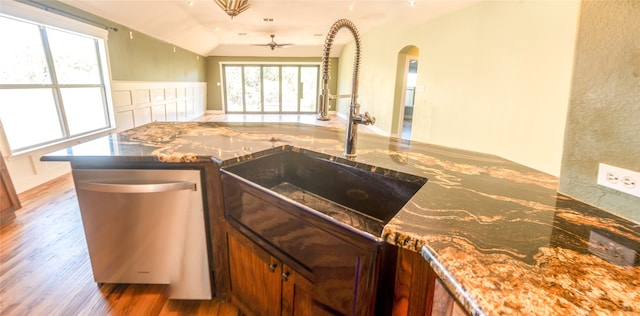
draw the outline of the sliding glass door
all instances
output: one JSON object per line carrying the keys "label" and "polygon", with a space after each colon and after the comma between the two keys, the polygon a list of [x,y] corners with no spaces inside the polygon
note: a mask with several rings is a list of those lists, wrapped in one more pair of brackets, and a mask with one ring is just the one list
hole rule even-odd
{"label": "sliding glass door", "polygon": [[315,113],[317,108],[319,76],[319,66],[315,65],[223,65],[223,73],[225,112],[230,113]]}
{"label": "sliding glass door", "polygon": [[241,66],[224,66],[225,98],[225,106],[227,112],[244,112],[244,103],[243,74],[242,76],[243,70]]}
{"label": "sliding glass door", "polygon": [[300,100],[298,89],[300,85],[299,77],[299,73],[300,67],[298,66],[281,66],[282,76],[282,112],[295,112],[299,111],[298,104],[299,106],[299,98]]}
{"label": "sliding glass door", "polygon": [[263,90],[263,108],[262,108],[264,112],[281,112],[280,107],[280,71],[279,67],[275,66],[263,66],[262,70],[263,70],[262,82]]}

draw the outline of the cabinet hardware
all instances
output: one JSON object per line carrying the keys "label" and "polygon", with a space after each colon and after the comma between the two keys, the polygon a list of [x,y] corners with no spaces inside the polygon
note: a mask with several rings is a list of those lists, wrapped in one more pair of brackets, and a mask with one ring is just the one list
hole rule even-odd
{"label": "cabinet hardware", "polygon": [[121,184],[117,183],[105,183],[97,182],[83,181],[76,184],[77,189],[96,192],[117,193],[157,193],[174,191],[185,190],[191,190],[196,191],[196,184],[192,182],[184,181],[153,183],[148,184],[146,183],[134,183],[130,184],[124,183]]}
{"label": "cabinet hardware", "polygon": [[281,275],[281,280],[287,282],[285,281],[289,281],[288,280],[290,273],[288,272],[283,272]]}
{"label": "cabinet hardware", "polygon": [[269,267],[269,272],[275,272],[275,270],[278,266],[278,264],[276,263],[271,263],[273,264],[269,264],[268,269]]}

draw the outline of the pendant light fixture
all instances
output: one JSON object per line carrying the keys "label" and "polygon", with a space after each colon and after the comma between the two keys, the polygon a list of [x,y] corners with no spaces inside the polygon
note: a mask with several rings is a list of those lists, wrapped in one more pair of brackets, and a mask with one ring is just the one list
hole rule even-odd
{"label": "pendant light fixture", "polygon": [[250,7],[248,1],[249,0],[214,0],[215,3],[222,9],[232,18],[245,11]]}

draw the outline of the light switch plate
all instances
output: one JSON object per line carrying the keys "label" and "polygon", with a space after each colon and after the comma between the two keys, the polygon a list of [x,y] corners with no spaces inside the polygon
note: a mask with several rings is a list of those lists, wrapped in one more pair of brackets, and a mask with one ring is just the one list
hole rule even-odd
{"label": "light switch plate", "polygon": [[633,171],[601,163],[600,162],[598,171],[597,182],[598,184],[618,191],[640,197],[640,172]]}

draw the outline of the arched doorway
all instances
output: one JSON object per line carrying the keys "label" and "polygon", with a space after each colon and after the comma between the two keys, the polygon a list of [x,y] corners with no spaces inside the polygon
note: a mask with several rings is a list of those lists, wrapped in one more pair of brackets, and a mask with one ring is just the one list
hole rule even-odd
{"label": "arched doorway", "polygon": [[409,45],[402,48],[398,54],[397,62],[396,85],[394,96],[394,104],[392,128],[392,136],[404,139],[411,139],[411,131],[413,119],[414,99],[416,86],[419,49],[415,46]]}

